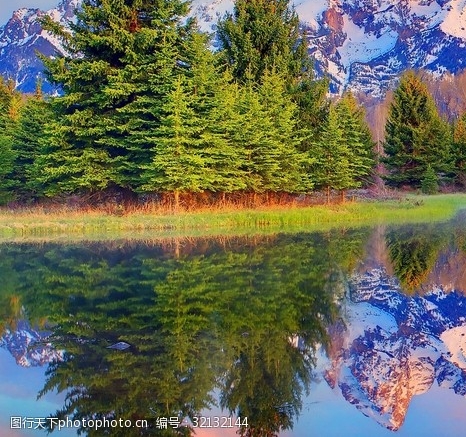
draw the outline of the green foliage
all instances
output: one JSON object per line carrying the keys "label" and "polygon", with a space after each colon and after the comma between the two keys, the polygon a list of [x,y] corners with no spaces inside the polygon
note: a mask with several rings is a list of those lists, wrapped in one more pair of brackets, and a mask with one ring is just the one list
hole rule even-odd
{"label": "green foliage", "polygon": [[[53,333],[49,339],[57,349],[65,351],[64,359],[50,364],[47,371],[47,380],[40,396],[56,390],[64,394],[63,406],[52,416],[59,418],[142,418],[150,420],[152,428],[143,431],[153,436],[156,417],[191,417],[214,405],[211,392],[218,391],[223,407],[247,417],[251,430],[278,431],[291,428],[302,407],[302,396],[309,390],[311,372],[315,363],[314,346],[326,344],[326,327],[337,315],[335,292],[347,272],[347,266],[355,264],[361,253],[364,232],[325,233],[258,239],[232,239],[226,247],[221,241],[191,240],[191,249],[175,240],[166,245],[101,244],[65,245],[33,245],[7,246],[2,249],[4,260],[1,271],[13,281],[0,297],[0,301],[8,303],[13,289],[17,307],[24,307],[31,318],[47,320]],[[109,430],[109,435],[120,436],[142,435],[138,429]],[[108,347],[119,341],[127,342],[131,347],[123,352]],[[329,243],[335,247],[347,245],[353,249],[346,251],[327,250]],[[298,347],[291,342],[298,339],[306,344],[306,349]],[[101,430],[84,430],[90,437],[98,435]],[[12,306],[7,309],[9,319],[14,319],[15,310]],[[178,432],[169,428],[167,436]]]}
{"label": "green foliage", "polygon": [[352,186],[357,187],[368,181],[375,165],[374,147],[375,145],[365,118],[365,113],[352,94],[348,92],[337,102],[335,110],[338,116],[338,120],[342,130],[344,141],[346,142],[350,155],[350,174],[353,181]]}
{"label": "green foliage", "polygon": [[421,181],[421,189],[423,193],[428,194],[434,194],[438,192],[439,187],[438,182],[438,178],[435,172],[429,163]]}
{"label": "green foliage", "polygon": [[[294,128],[299,139],[295,146],[302,152],[307,153],[319,136],[322,125],[325,121],[328,110],[327,94],[328,80],[315,80],[313,73],[313,66],[307,50],[306,39],[299,29],[299,18],[288,0],[260,1],[241,0],[235,2],[233,13],[229,13],[219,22],[217,35],[221,45],[220,53],[224,63],[232,72],[233,78],[248,86],[252,83],[256,85],[261,85],[278,75],[284,81],[286,93],[285,97],[296,105]],[[294,185],[294,192],[309,191],[314,185],[308,176],[309,167],[313,161],[303,156],[298,160],[301,174],[299,183],[293,175],[294,183],[274,184],[287,186],[286,192]],[[293,146],[289,155],[293,155]],[[294,166],[294,157],[290,159]],[[248,183],[249,188],[255,185]],[[296,172],[292,168],[291,175]]]}
{"label": "green foliage", "polygon": [[462,187],[466,187],[466,125],[465,114],[453,125],[453,131],[452,154],[454,162],[453,171],[453,177],[455,182]]}
{"label": "green foliage", "polygon": [[244,151],[243,168],[246,174],[246,186],[249,191],[260,192],[272,191],[277,192],[295,192],[301,190],[300,159],[297,149],[300,139],[296,127],[295,117],[298,109],[287,97],[284,79],[276,73],[265,73],[262,84],[256,88],[252,83],[247,84],[240,92],[239,109],[241,116],[241,123],[237,128],[234,140],[238,146],[242,145]]}
{"label": "green foliage", "polygon": [[40,90],[40,84],[38,84],[38,88],[33,96],[28,97],[20,110],[19,115],[12,137],[12,149],[15,156],[12,171],[8,176],[11,182],[11,186],[14,196],[17,200],[26,201],[32,200],[40,197],[43,193],[43,189],[39,181],[42,170],[37,161],[41,154],[43,146],[47,144],[48,136],[47,138],[45,127],[51,120],[53,115],[48,102],[44,99]]}
{"label": "green foliage", "polygon": [[322,128],[327,120],[329,108],[329,101],[327,97],[329,84],[328,79],[315,80],[310,70],[308,70],[307,74],[303,74],[290,88],[290,98],[297,104],[298,108],[297,126],[304,135],[298,149],[304,152],[308,152],[319,138]]}
{"label": "green foliage", "polygon": [[49,145],[43,150],[41,182],[47,185],[46,194],[51,195],[62,192],[72,192],[78,190],[101,190],[113,184],[137,189],[142,163],[147,163],[151,155],[141,143],[138,148],[126,142],[128,134],[135,131],[144,131],[160,124],[160,112],[166,96],[171,92],[174,80],[185,68],[185,44],[192,32],[192,22],[180,23],[188,11],[186,2],[176,0],[160,2],[155,0],[121,2],[110,0],[85,0],[78,12],[76,22],[70,23],[71,35],[64,34],[63,29],[46,18],[43,22],[44,27],[64,40],[68,55],[51,58],[42,57],[50,79],[63,87],[64,95],[53,100],[53,107],[56,117],[49,127]]}
{"label": "green foliage", "polygon": [[181,78],[176,83],[176,88],[168,95],[165,106],[162,108],[165,114],[162,124],[156,132],[157,138],[157,148],[154,159],[145,176],[150,183],[142,188],[151,191],[164,191],[175,192],[175,196],[180,192],[199,192],[209,188],[208,183],[209,176],[206,172],[207,168],[200,139],[201,124],[193,107],[192,95],[186,89]]}
{"label": "green foliage", "polygon": [[242,128],[240,115],[238,111],[238,100],[240,91],[237,85],[231,83],[229,74],[221,74],[215,66],[215,55],[208,50],[206,38],[201,35],[193,35],[190,54],[191,64],[189,72],[175,81],[173,90],[166,97],[163,105],[160,109],[161,119],[159,126],[154,126],[150,131],[132,133],[128,139],[134,143],[143,144],[151,150],[152,163],[143,165],[144,173],[140,176],[144,182],[141,191],[163,191],[179,193],[186,192],[220,191],[229,192],[245,188],[244,173],[241,169],[242,149],[243,145],[234,144],[233,133]]}
{"label": "green foliage", "polygon": [[343,135],[343,129],[340,123],[337,111],[335,107],[331,107],[329,113],[326,125],[323,127],[321,137],[315,144],[311,152],[315,162],[311,167],[311,175],[315,180],[316,186],[327,191],[327,200],[329,200],[329,193],[331,189],[343,190],[358,184],[353,178],[351,172],[351,151]]}
{"label": "green foliage", "polygon": [[451,139],[448,125],[440,118],[432,97],[428,92],[426,87],[415,73],[411,71],[403,75],[399,85],[395,92],[386,126],[386,134],[384,147],[386,155],[384,162],[389,172],[386,178],[390,184],[396,186],[409,185],[418,188],[429,164],[437,174],[445,174],[451,170],[450,146]]}
{"label": "green foliage", "polygon": [[395,272],[405,290],[412,293],[418,290],[431,272],[438,257],[440,251],[447,241],[448,235],[440,226],[427,226],[423,225],[421,233],[419,227],[407,227],[394,229],[390,229],[385,236],[390,258]]}
{"label": "green foliage", "polygon": [[3,78],[0,78],[0,203],[4,203],[13,199],[11,178],[10,180],[10,174],[13,169],[15,157],[16,153],[12,146],[14,135],[17,128],[19,114],[22,103],[22,98],[21,94],[15,91],[12,81],[5,82]]}
{"label": "green foliage", "polygon": [[260,84],[266,71],[274,69],[284,76],[289,83],[302,74],[304,69],[309,65],[309,61],[304,40],[300,43],[299,19],[295,11],[289,5],[289,0],[273,0],[269,1],[257,0],[239,0],[235,2],[233,13],[228,13],[218,24],[217,36],[220,42],[225,63],[231,68],[234,78],[244,83],[251,80]]}

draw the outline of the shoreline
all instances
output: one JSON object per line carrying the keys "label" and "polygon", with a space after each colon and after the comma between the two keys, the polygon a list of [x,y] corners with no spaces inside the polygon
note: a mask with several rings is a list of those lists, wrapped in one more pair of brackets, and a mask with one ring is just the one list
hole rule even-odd
{"label": "shoreline", "polygon": [[311,206],[284,206],[250,209],[224,209],[220,208],[167,214],[158,214],[148,211],[147,208],[135,209],[128,212],[110,213],[102,209],[88,210],[65,210],[44,211],[43,207],[18,210],[0,209],[0,241],[10,241],[14,239],[58,237],[81,240],[92,239],[143,238],[150,237],[237,235],[316,231],[337,228],[368,226],[378,224],[395,224],[432,222],[448,220],[460,209],[466,209],[466,194],[442,194],[429,196],[410,195],[398,200],[358,201],[327,205]]}

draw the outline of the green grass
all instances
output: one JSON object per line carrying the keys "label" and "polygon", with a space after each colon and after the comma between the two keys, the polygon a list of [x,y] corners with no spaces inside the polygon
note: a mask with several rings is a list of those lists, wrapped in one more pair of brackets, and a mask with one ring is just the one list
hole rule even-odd
{"label": "green grass", "polygon": [[247,234],[325,230],[337,227],[347,227],[364,226],[380,223],[416,223],[449,220],[459,209],[466,208],[466,193],[429,196],[410,196],[400,200],[391,200],[371,202],[351,202],[341,205],[302,207],[281,207],[250,210],[214,210],[174,214],[155,214],[137,210],[119,217],[102,211],[90,211],[86,212],[66,211],[46,212],[36,209],[21,211],[0,210],[0,241],[40,239],[74,239],[159,238],[182,236],[242,235]]}

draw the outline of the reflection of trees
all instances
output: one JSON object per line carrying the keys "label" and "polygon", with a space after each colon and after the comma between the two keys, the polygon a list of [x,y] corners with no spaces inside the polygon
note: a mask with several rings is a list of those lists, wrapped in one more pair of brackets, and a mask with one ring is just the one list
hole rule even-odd
{"label": "reflection of trees", "polygon": [[438,257],[440,250],[449,242],[450,234],[446,231],[445,226],[438,225],[427,225],[409,226],[390,229],[386,234],[386,241],[390,257],[394,271],[401,284],[407,291],[412,292],[419,288],[426,279],[433,268]]}
{"label": "reflection of trees", "polygon": [[[52,390],[67,391],[63,408],[52,417],[147,419],[154,425],[156,417],[191,417],[214,404],[209,394],[219,388],[221,406],[241,416],[247,416],[250,427],[244,434],[258,436],[270,436],[291,427],[301,408],[301,397],[309,388],[310,372],[314,364],[313,347],[318,343],[325,343],[327,324],[335,314],[335,290],[349,267],[360,254],[364,231],[277,237],[273,241],[236,243],[228,250],[213,245],[203,254],[196,248],[173,259],[159,247],[127,247],[111,249],[94,246],[44,246],[39,250],[28,250],[27,246],[9,248],[10,257],[22,256],[26,268],[21,276],[22,301],[32,316],[47,319],[54,325],[55,347],[66,350],[64,361],[50,364],[46,384],[40,395]],[[176,434],[175,430],[115,428],[107,432],[116,436]],[[107,348],[120,340],[131,345],[129,349],[120,351]],[[296,337],[305,344],[305,348],[291,344]],[[83,431],[90,436],[103,435],[103,431]]]}
{"label": "reflection of trees", "polygon": [[[326,326],[335,316],[335,292],[341,277],[342,267],[351,264],[360,253],[362,239],[359,233],[333,232],[327,235],[297,236],[288,244],[276,245],[266,250],[257,250],[244,266],[245,271],[241,276],[243,282],[228,290],[229,311],[242,316],[234,319],[237,324],[224,324],[221,331],[226,333],[227,350],[231,353],[230,364],[223,382],[221,400],[222,407],[226,408],[242,417],[248,417],[250,427],[242,430],[245,436],[274,436],[281,430],[292,428],[294,418],[300,413],[302,395],[308,391],[314,360],[313,348],[317,343],[326,343]],[[292,344],[292,339],[299,340],[305,348]],[[354,241],[358,241],[359,251],[355,250]],[[333,249],[340,247],[339,253]]]}

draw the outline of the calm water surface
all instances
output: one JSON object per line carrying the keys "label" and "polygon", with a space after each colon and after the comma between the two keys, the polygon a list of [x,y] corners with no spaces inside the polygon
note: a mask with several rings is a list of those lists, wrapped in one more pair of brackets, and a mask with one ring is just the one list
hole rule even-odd
{"label": "calm water surface", "polygon": [[466,423],[466,230],[461,216],[445,224],[338,230],[322,233],[233,238],[70,244],[0,244],[0,436],[43,436],[52,428],[56,436],[138,436],[142,435],[251,436],[464,436]]}

